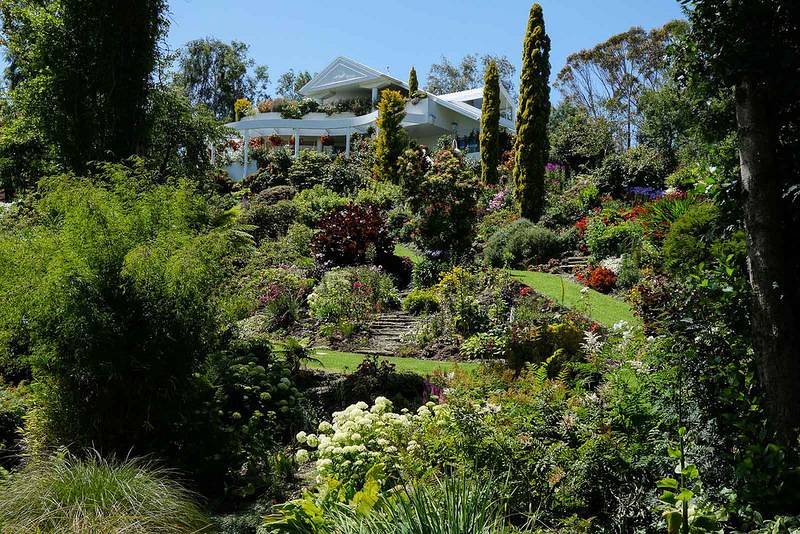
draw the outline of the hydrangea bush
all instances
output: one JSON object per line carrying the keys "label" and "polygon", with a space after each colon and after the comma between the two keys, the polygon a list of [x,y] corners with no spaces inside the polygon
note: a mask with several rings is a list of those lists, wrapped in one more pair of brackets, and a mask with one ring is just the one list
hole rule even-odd
{"label": "hydrangea bush", "polygon": [[296,454],[297,461],[303,463],[314,459],[318,480],[335,479],[355,489],[363,487],[367,473],[377,465],[382,463],[387,482],[398,482],[403,474],[423,470],[425,466],[421,436],[431,427],[445,427],[450,423],[451,411],[447,405],[430,402],[422,406],[414,413],[406,409],[398,413],[392,411],[393,403],[384,397],[377,397],[371,408],[366,402],[359,402],[333,414],[331,422],[323,421],[319,425],[317,434],[297,433],[297,442],[306,447],[298,450]]}

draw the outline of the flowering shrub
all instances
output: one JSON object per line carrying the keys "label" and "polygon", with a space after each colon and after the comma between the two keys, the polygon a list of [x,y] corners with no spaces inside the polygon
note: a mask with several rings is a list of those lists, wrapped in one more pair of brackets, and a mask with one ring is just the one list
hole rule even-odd
{"label": "flowering shrub", "polygon": [[354,204],[350,204],[341,208],[320,220],[319,231],[312,241],[312,250],[316,260],[320,265],[331,266],[343,266],[370,263],[379,265],[385,263],[393,254],[394,244],[380,210],[373,206],[364,207]]}
{"label": "flowering shrub", "polygon": [[442,251],[448,255],[459,254],[469,249],[475,230],[475,221],[477,214],[478,185],[473,172],[467,168],[462,158],[449,150],[443,150],[436,154],[430,170],[420,185],[416,196],[409,199],[409,203],[415,215],[415,225],[414,238],[418,245],[427,250]]}
{"label": "flowering shrub", "polygon": [[310,280],[299,276],[290,270],[282,269],[270,269],[262,275],[267,282],[258,299],[259,306],[268,319],[270,328],[286,327],[298,320],[311,284]]}
{"label": "flowering shrub", "polygon": [[575,227],[579,234],[582,238],[585,234],[588,227],[588,223],[589,221],[588,217],[583,217],[575,223]]}
{"label": "flowering shrub", "polygon": [[364,401],[351,405],[342,411],[333,413],[332,422],[323,421],[319,425],[317,434],[298,433],[296,441],[309,448],[297,450],[296,459],[302,463],[314,459],[318,480],[334,479],[351,488],[362,488],[368,472],[378,464],[383,464],[386,481],[385,486],[390,486],[400,480],[408,467],[420,473],[423,467],[420,456],[422,445],[415,439],[429,427],[443,427],[449,423],[451,414],[447,405],[439,405],[429,402],[414,413],[404,410],[399,414],[391,411],[393,407],[392,402],[383,397],[378,397],[371,408]]}
{"label": "flowering shrub", "polygon": [[399,303],[397,292],[390,277],[377,269],[369,267],[337,268],[327,272],[308,298],[309,310],[312,316],[320,322],[338,328],[338,332],[348,337],[357,329],[365,327],[376,315],[386,309],[396,307]]}
{"label": "flowering shrub", "polygon": [[604,293],[608,293],[615,287],[617,280],[617,275],[612,271],[605,267],[596,267],[588,271],[587,273],[576,272],[576,277],[578,281],[599,292]]}
{"label": "flowering shrub", "polygon": [[639,200],[643,199],[648,200],[654,200],[664,196],[664,190],[653,187],[633,186],[626,189],[626,193],[634,198],[634,200]]}

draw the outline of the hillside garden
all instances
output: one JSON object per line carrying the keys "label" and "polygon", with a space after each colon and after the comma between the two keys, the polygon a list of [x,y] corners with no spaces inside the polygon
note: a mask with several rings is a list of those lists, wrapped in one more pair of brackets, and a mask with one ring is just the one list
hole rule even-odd
{"label": "hillside garden", "polygon": [[[87,80],[99,78],[89,45],[79,66],[50,48],[51,39],[124,48],[113,29],[74,1],[16,2],[2,13],[14,80],[1,111],[0,178],[8,198],[0,212],[0,532],[440,533],[581,532],[794,532],[800,529],[799,418],[774,372],[762,328],[772,316],[750,303],[763,294],[754,257],[797,278],[791,254],[756,254],[758,205],[739,192],[751,179],[742,146],[750,142],[742,117],[742,90],[733,74],[709,74],[719,66],[710,51],[715,39],[736,42],[744,15],[730,7],[723,28],[710,23],[713,1],[687,2],[687,19],[650,32],[633,30],[572,57],[556,79],[563,98],[550,108],[549,45],[541,7],[534,4],[524,44],[517,131],[500,136],[498,118],[484,115],[483,160],[466,159],[447,134],[430,148],[408,140],[400,126],[406,95],[390,90],[380,98],[380,133],[355,138],[350,156],[304,151],[297,157],[263,139],[249,141],[259,171],[232,183],[203,146],[226,148],[231,133],[166,75],[155,44],[167,25],[163,2],[150,1],[118,18],[149,32],[151,56],[120,66],[128,89],[144,117],[136,143],[115,138],[112,104],[96,95],[121,90],[100,84],[90,90],[68,75],[81,68]],[[592,62],[607,69],[620,41],[657,52],[637,56],[643,82],[621,86],[597,110],[588,105],[575,74]],[[797,125],[785,108],[770,108],[781,123],[775,168],[785,170],[776,209],[797,223],[797,162],[784,151],[797,146]],[[772,20],[769,39],[798,49],[790,15]],[[499,89],[496,65],[489,63],[485,102]],[[45,124],[43,101],[55,107],[57,129]],[[87,134],[74,135],[74,109],[81,109]],[[787,289],[779,305],[796,310],[795,294]],[[635,117],[619,111],[626,98],[636,103]],[[762,2],[760,17],[781,2]],[[789,343],[778,323],[771,336]],[[771,105],[794,105],[783,93]]]}

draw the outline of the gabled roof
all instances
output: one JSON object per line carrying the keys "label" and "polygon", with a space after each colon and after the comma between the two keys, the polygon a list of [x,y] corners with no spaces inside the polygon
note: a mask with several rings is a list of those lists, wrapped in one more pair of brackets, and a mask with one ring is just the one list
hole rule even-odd
{"label": "gabled roof", "polygon": [[406,83],[402,81],[343,56],[339,56],[298,91],[303,95],[308,96],[326,92],[336,88],[348,86],[369,87],[378,87],[382,85],[394,84],[403,87],[407,87]]}

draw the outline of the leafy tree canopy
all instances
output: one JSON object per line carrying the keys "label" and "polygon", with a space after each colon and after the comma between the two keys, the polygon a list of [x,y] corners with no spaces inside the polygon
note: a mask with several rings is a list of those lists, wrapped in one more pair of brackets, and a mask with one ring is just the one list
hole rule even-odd
{"label": "leafy tree canopy", "polygon": [[438,95],[477,88],[483,84],[484,71],[492,61],[496,64],[501,84],[513,95],[515,91],[514,79],[516,72],[516,68],[506,56],[468,54],[462,58],[458,64],[454,64],[443,55],[439,63],[434,63],[428,72],[426,90]]}
{"label": "leafy tree canopy", "polygon": [[302,96],[299,91],[305,85],[310,81],[313,77],[309,71],[301,71],[295,72],[293,68],[279,76],[277,83],[276,92],[281,97],[292,99],[300,99]]}
{"label": "leafy tree canopy", "polygon": [[177,64],[176,81],[184,90],[193,104],[205,104],[218,119],[222,120],[233,116],[234,102],[241,97],[254,101],[268,97],[269,72],[265,65],[256,65],[254,60],[248,56],[249,45],[238,41],[227,43],[211,38],[190,41],[179,54]]}
{"label": "leafy tree canopy", "polygon": [[672,21],[662,27],[647,31],[639,27],[632,28],[626,32],[616,35],[590,49],[571,54],[557,77],[556,85],[566,99],[585,109],[594,117],[604,117],[615,125],[617,138],[620,145],[630,147],[635,139],[635,131],[640,122],[640,112],[638,108],[638,100],[643,91],[657,89],[665,82],[668,64],[666,60],[668,47],[675,38],[688,30],[685,21]]}

